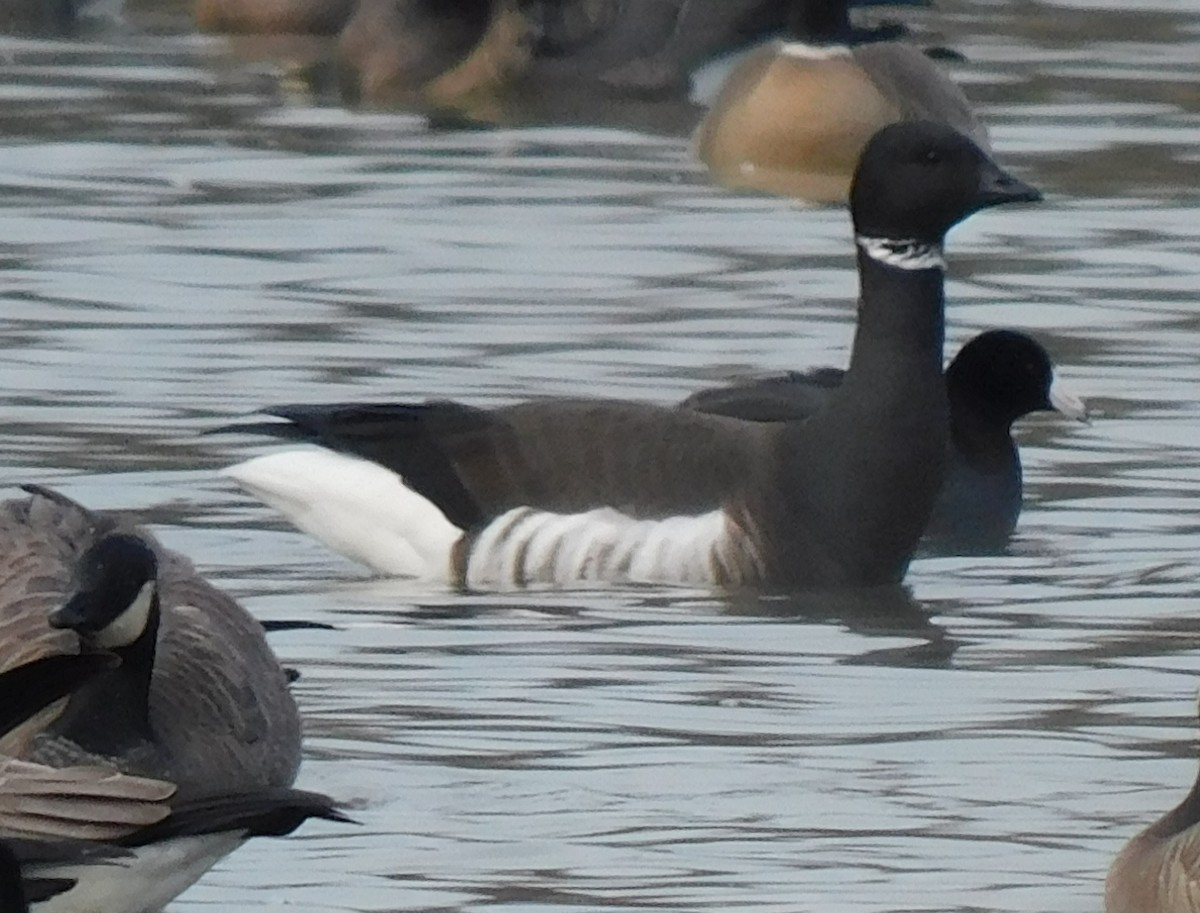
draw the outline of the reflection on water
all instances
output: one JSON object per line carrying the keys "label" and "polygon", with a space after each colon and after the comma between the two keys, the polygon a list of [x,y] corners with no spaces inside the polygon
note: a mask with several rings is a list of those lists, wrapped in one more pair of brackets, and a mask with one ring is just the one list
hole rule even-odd
{"label": "reflection on water", "polygon": [[265,403],[442,395],[487,404],[546,394],[612,394],[667,402],[737,371],[844,363],[852,326],[853,277],[845,215],[713,190],[687,157],[686,126],[614,118],[524,129],[462,130],[402,113],[356,111],[304,95],[281,58],[239,56],[225,40],[191,35],[183,11],[145,2],[66,40],[0,39],[0,406],[5,479],[54,483],[95,506],[148,508],[159,530],[264,618],[305,618],[338,626],[271,635],[298,681],[311,738],[302,784],[348,798],[361,828],[307,827],[297,838],[247,847],[172,908],[179,911],[287,905],[301,913],[411,909],[647,909],[1084,911],[1099,909],[1102,874],[1121,841],[1180,797],[1192,778],[1200,505],[1197,138],[1200,3],[1035,3],[950,2],[914,15],[921,39],[961,48],[970,63],[957,69],[990,122],[1002,159],[1049,193],[1041,208],[975,219],[951,235],[950,349],[988,326],[1029,327],[1101,414],[1086,428],[1040,416],[1022,425],[1028,503],[1009,555],[916,561],[908,589],[798,600],[645,589],[465,596],[404,582],[370,581],[232,490],[213,471],[250,450],[200,432]]}

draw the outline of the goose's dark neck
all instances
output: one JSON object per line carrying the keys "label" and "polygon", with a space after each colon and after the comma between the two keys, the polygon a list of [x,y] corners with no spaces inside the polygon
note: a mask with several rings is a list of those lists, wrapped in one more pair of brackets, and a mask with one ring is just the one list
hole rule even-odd
{"label": "goose's dark neck", "polygon": [[793,39],[812,44],[845,44],[849,39],[851,29],[846,0],[794,0],[787,22],[787,33]]}
{"label": "goose's dark neck", "polygon": [[860,248],[858,252],[860,291],[858,322],[850,363],[849,377],[872,375],[882,382],[897,370],[910,371],[914,365],[941,377],[944,340],[944,276],[941,268],[908,269],[881,262]]}
{"label": "goose's dark neck", "polygon": [[115,653],[122,661],[118,667],[99,676],[74,694],[53,727],[56,732],[90,753],[105,755],[119,755],[133,742],[149,740],[153,735],[149,717],[150,690],[156,651],[160,612],[159,599],[155,592],[142,634],[131,645],[106,651]]}
{"label": "goose's dark neck", "polygon": [[4,844],[0,842],[0,910],[16,913],[27,913],[28,909],[24,893],[20,865],[14,853]]}
{"label": "goose's dark neck", "polygon": [[1200,824],[1200,773],[1188,794],[1181,803],[1148,828],[1146,834],[1166,839],[1182,832],[1193,826]]}

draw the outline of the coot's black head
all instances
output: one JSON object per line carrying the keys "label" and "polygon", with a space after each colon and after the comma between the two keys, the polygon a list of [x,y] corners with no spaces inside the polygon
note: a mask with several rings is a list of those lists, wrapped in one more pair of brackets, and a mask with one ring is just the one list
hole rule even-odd
{"label": "coot's black head", "polygon": [[1040,344],[1023,333],[1007,330],[992,330],[974,337],[959,351],[946,371],[947,387],[952,404],[968,403],[976,414],[1007,427],[1022,416],[1035,411],[1058,411],[1072,418],[1083,419],[1087,415],[1082,400],[1056,386],[1053,365],[1048,354]]}
{"label": "coot's black head", "polygon": [[119,650],[138,641],[152,625],[156,627],[158,562],[153,551],[141,538],[131,534],[115,533],[100,539],[82,555],[76,567],[73,591],[67,602],[50,616],[51,627],[75,630],[84,642],[95,648]]}
{"label": "coot's black head", "polygon": [[1009,203],[1041,200],[1038,190],[1007,173],[969,139],[947,126],[932,122],[917,121],[892,124],[879,130],[869,141],[860,158],[851,188],[850,203],[855,230],[860,237],[939,244],[950,227],[982,208]]}

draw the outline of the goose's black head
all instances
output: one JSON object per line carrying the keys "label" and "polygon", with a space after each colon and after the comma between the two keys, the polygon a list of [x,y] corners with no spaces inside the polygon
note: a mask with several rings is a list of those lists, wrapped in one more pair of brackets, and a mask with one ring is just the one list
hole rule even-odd
{"label": "goose's black head", "polygon": [[100,539],[84,553],[77,564],[72,594],[64,604],[50,616],[51,627],[75,630],[84,643],[94,649],[102,649],[120,653],[149,635],[156,636],[158,617],[158,562],[153,550],[139,537],[126,533],[114,533]]}
{"label": "goose's black head", "polygon": [[851,187],[850,204],[855,230],[859,237],[939,246],[948,230],[954,225],[980,209],[1000,204],[1041,200],[1039,191],[1004,171],[973,142],[950,127],[932,122],[900,122],[883,128],[874,135],[862,152]]}
{"label": "goose's black head", "polygon": [[1084,419],[1087,412],[1082,401],[1056,386],[1053,365],[1049,356],[1041,345],[1023,333],[1007,330],[992,330],[976,336],[960,350],[946,371],[947,390],[952,404],[968,404],[974,413],[1006,428],[1022,416],[1035,411],[1059,411],[1071,418]]}

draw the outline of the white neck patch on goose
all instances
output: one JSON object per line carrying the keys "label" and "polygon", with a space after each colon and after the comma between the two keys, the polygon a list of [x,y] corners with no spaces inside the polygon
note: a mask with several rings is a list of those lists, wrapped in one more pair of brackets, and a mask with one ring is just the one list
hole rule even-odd
{"label": "white neck patch on goose", "polygon": [[134,643],[145,631],[156,588],[156,581],[151,580],[144,583],[131,603],[109,624],[94,635],[94,642],[99,648],[110,649],[125,647]]}
{"label": "white neck patch on goose", "polygon": [[907,239],[872,238],[863,236],[856,236],[856,242],[868,256],[877,261],[897,268],[913,271],[932,269],[944,270],[946,266],[941,245]]}
{"label": "white neck patch on goose", "polygon": [[785,42],[780,47],[780,54],[788,57],[806,60],[826,60],[841,57],[848,57],[851,53],[849,47],[845,45],[831,45],[809,44],[798,42]]}

